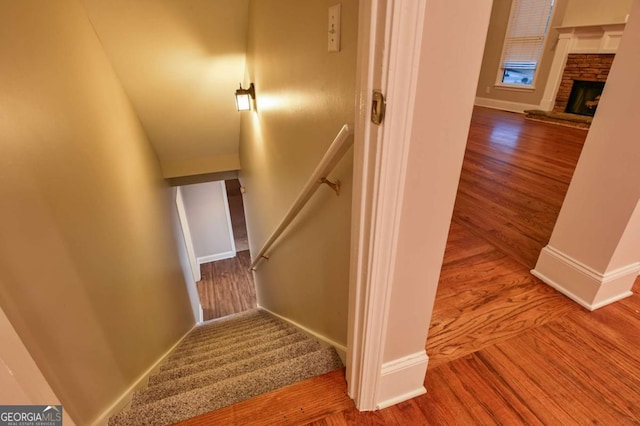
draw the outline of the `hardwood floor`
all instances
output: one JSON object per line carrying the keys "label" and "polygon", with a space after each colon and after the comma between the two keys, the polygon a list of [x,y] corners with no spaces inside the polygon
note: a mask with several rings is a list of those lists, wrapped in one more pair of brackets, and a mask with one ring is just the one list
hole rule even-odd
{"label": "hardwood floor", "polygon": [[468,230],[463,225],[453,222],[451,228],[435,304],[426,348],[430,358],[429,365],[433,367],[518,335],[525,331],[539,326],[572,312],[582,310],[579,306],[530,274],[528,269]]}
{"label": "hardwood floor", "polygon": [[579,308],[570,315],[561,316],[538,327],[530,328],[516,336],[435,367],[430,364],[425,381],[428,393],[386,409],[374,412],[358,412],[347,394],[343,371],[332,372],[181,423],[185,426],[222,425],[485,425],[495,424],[516,425],[639,425],[640,418],[640,279],[635,283],[634,296],[591,313]]}
{"label": "hardwood floor", "polygon": [[238,252],[236,257],[219,261],[206,263],[201,265],[201,279],[197,284],[200,301],[203,308],[204,320],[209,320],[252,309],[256,307],[256,296],[253,278],[250,268],[251,261],[249,251]]}
{"label": "hardwood floor", "polygon": [[588,131],[550,124],[524,120],[521,114],[493,110],[486,108],[475,108],[470,130],[454,212],[454,221],[461,224],[530,269],[534,267],[540,251],[548,242]]}
{"label": "hardwood floor", "polygon": [[543,123],[525,121],[521,115],[477,108],[474,112],[465,159],[427,344],[430,360],[425,382],[429,393],[383,410],[365,413],[358,412],[346,394],[344,372],[338,371],[297,384],[188,421],[184,425],[226,424],[241,425],[353,425],[472,425],[479,424],[538,425],[580,425],[585,424],[640,425],[640,277],[636,282],[633,296],[593,312],[588,312],[530,275],[529,270],[535,263],[539,251],[548,240],[587,132]]}
{"label": "hardwood floor", "polygon": [[548,242],[587,133],[583,130],[524,120],[523,115],[477,107],[472,119],[450,231],[427,344],[431,367],[512,337],[581,308],[531,275],[528,271],[535,266],[539,252]]}

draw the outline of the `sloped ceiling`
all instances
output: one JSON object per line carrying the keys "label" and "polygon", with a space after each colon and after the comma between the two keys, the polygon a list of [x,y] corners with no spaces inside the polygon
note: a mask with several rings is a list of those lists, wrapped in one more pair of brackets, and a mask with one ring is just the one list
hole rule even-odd
{"label": "sloped ceiling", "polygon": [[248,9],[248,0],[83,0],[90,19],[125,89],[160,160],[165,178],[239,169],[238,148],[240,122],[240,114],[236,111],[233,93],[244,76]]}

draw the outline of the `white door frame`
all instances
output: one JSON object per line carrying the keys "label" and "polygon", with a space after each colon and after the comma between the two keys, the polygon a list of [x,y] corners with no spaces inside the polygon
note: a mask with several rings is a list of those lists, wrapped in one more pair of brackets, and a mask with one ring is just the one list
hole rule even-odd
{"label": "white door frame", "polygon": [[237,252],[235,242],[235,238],[233,230],[233,225],[231,217],[230,208],[227,190],[226,183],[223,179],[220,183],[220,184],[224,202],[226,219],[228,228],[230,242],[231,252],[233,253],[233,257],[235,257]]}
{"label": "white door frame", "polygon": [[[191,275],[190,273],[191,280],[188,280],[187,285],[191,287],[197,296],[197,282],[201,280],[201,274],[199,265],[196,258],[186,213],[181,187],[176,187],[175,200],[179,223],[189,263]],[[198,313],[195,319],[196,323],[202,323],[204,320],[204,313],[199,296],[197,309]]]}
{"label": "white door frame", "polygon": [[199,265],[196,257],[186,213],[181,187],[177,187],[176,190],[176,200],[175,200],[181,227],[190,265],[194,283],[201,280],[201,275]]}
{"label": "white door frame", "polygon": [[[359,410],[373,410],[378,408],[377,396],[382,370],[387,318],[390,301],[390,294],[403,193],[418,74],[424,12],[426,0],[372,0],[360,2],[358,60],[357,77],[358,81],[354,144],[354,196],[352,210],[352,236],[349,302],[347,370],[348,392]],[[372,90],[382,90],[387,100],[387,114],[382,126],[373,125],[369,118]]]}

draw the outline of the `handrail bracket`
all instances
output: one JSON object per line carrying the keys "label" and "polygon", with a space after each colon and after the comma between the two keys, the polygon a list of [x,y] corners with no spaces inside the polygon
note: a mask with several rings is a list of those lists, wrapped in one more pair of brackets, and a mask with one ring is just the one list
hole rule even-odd
{"label": "handrail bracket", "polygon": [[339,195],[340,193],[341,183],[339,180],[331,181],[326,177],[342,158],[353,143],[353,138],[349,136],[353,134],[352,128],[348,124],[344,124],[329,147],[317,166],[305,184],[302,190],[279,224],[264,244],[253,260],[251,266],[254,272],[260,262],[269,258],[267,254],[273,244],[293,221],[298,213],[302,210],[305,205],[322,184],[326,184]]}
{"label": "handrail bracket", "polygon": [[334,182],[330,181],[325,177],[323,177],[319,179],[320,184],[325,184],[335,191],[337,196],[339,196],[340,195],[341,183],[338,179]]}

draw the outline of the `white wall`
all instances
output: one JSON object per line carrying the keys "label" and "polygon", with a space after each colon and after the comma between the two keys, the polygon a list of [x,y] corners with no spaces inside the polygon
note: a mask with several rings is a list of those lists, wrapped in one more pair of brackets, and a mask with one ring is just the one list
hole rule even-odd
{"label": "white wall", "polygon": [[219,181],[183,186],[181,190],[189,228],[196,258],[202,263],[218,260],[235,256],[235,246],[230,226],[230,222],[226,192],[224,181]]}
{"label": "white wall", "polygon": [[637,134],[640,105],[636,100],[640,94],[640,81],[637,77],[640,64],[640,0],[633,2],[630,20],[626,27],[600,102],[548,245],[543,249],[534,271],[542,279],[589,309],[595,309],[631,294],[631,289],[640,269],[640,234],[640,213],[637,207],[640,202],[640,169],[638,165],[640,150]]}
{"label": "white wall", "polygon": [[[418,87],[404,193],[393,288],[386,348],[384,360],[390,361],[414,352],[417,344],[423,349],[433,301],[435,296],[468,135],[474,99],[475,80],[479,72],[490,7],[489,0],[473,2],[473,9],[463,1],[439,0],[428,2],[425,17]],[[438,57],[443,68],[451,70],[441,77],[441,68],[430,66],[433,57]],[[452,28],[448,22],[454,20],[457,14],[465,19],[463,26]],[[446,35],[447,43],[438,43],[437,34]],[[438,103],[430,102],[432,98],[441,99]],[[454,51],[449,48],[453,45],[460,46]],[[402,326],[413,323],[414,327]]]}
{"label": "white wall", "polygon": [[[491,10],[491,0],[473,1],[430,0],[426,2],[416,94],[410,136],[397,239],[393,258],[389,260],[393,266],[389,305],[387,315],[380,383],[377,389],[377,403],[384,407],[412,397],[424,392],[424,376],[428,361],[425,346],[441,269],[473,109],[475,90],[482,59],[482,52]],[[439,66],[432,66],[435,57]]]}
{"label": "white wall", "polygon": [[200,280],[200,272],[194,252],[183,202],[180,188],[171,188],[176,202],[173,220],[174,230],[180,263],[187,288],[195,322],[202,322],[201,314],[202,313],[196,282]]}
{"label": "white wall", "polygon": [[182,193],[182,188],[178,187],[175,191],[175,199],[178,217],[180,224],[181,237],[184,242],[186,252],[192,277],[195,282],[200,281],[201,275],[199,266],[195,252],[188,221]]}

